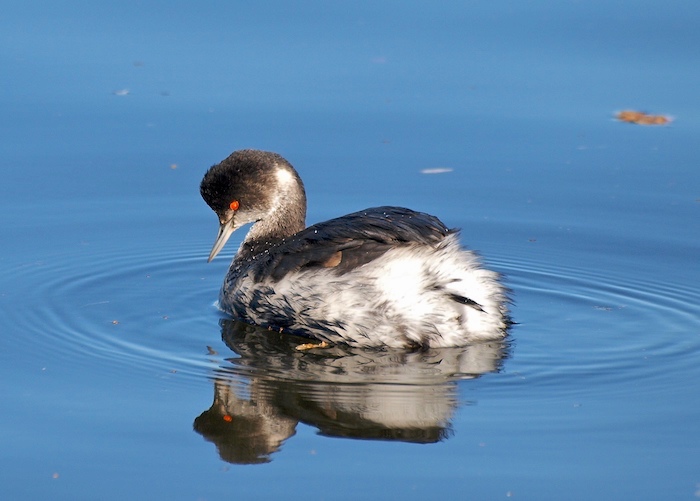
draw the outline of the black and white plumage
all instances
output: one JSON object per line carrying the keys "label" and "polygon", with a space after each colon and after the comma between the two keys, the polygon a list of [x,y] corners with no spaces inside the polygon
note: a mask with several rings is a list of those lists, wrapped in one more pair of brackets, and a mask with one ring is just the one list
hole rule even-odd
{"label": "black and white plumage", "polygon": [[223,247],[233,231],[249,223],[253,224],[234,258],[221,290],[219,307],[239,320],[332,343],[345,343],[352,346],[431,347],[463,346],[471,342],[504,338],[508,323],[507,294],[496,273],[483,268],[476,254],[460,246],[457,232],[449,229],[436,217],[399,207],[372,208],[306,227],[306,198],[303,184],[294,168],[282,157],[274,153],[241,149],[207,171],[200,186],[201,195],[220,219],[219,233],[209,258],[213,259]]}

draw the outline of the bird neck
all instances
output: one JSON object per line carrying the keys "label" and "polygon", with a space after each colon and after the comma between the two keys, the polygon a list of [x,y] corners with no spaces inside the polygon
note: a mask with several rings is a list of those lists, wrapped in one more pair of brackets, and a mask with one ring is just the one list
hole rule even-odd
{"label": "bird neck", "polygon": [[306,196],[302,185],[293,185],[279,192],[266,215],[261,219],[253,224],[242,244],[237,257],[244,258],[261,253],[278,243],[306,228]]}

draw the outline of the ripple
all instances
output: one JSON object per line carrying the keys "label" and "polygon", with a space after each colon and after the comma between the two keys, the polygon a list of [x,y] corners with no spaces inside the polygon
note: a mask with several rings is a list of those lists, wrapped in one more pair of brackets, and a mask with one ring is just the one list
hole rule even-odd
{"label": "ripple", "polygon": [[515,355],[508,371],[532,384],[546,385],[565,391],[572,388],[572,379],[585,378],[586,384],[573,386],[598,391],[607,385],[607,391],[624,391],[624,384],[613,390],[610,383],[639,383],[654,379],[654,391],[664,391],[668,388],[662,382],[672,385],[677,378],[668,375],[682,371],[696,371],[694,362],[700,350],[700,293],[697,289],[636,274],[589,268],[522,260],[517,262],[500,261],[497,266],[508,276],[510,285],[517,293],[514,316],[520,324],[514,329]]}
{"label": "ripple", "polygon": [[176,253],[159,250],[149,253],[106,252],[97,256],[86,251],[18,266],[11,270],[11,279],[23,288],[19,295],[35,301],[40,297],[41,303],[27,305],[10,312],[12,323],[24,334],[19,342],[30,343],[32,349],[53,361],[59,355],[74,362],[94,363],[95,358],[135,370],[159,373],[176,373],[200,376],[209,372],[212,367],[211,355],[205,347],[217,338],[199,336],[203,332],[211,332],[211,325],[217,325],[213,301],[217,293],[221,270],[214,266],[206,267],[206,249],[202,247],[176,249]]}
{"label": "ripple", "polygon": [[[206,264],[207,246],[203,244],[155,249],[140,253],[118,248],[98,253],[86,245],[70,254],[54,255],[47,259],[19,265],[9,270],[8,280],[19,286],[12,294],[18,301],[8,314],[17,331],[24,333],[12,342],[28,344],[36,354],[50,361],[58,355],[75,363],[77,354],[84,364],[93,364],[96,359],[113,367],[161,375],[178,374],[200,380],[209,376],[231,353],[221,340],[220,315],[213,306],[228,260]],[[512,332],[515,348],[500,378],[491,378],[494,384],[510,385],[519,381],[565,389],[573,378],[585,378],[590,388],[618,381],[662,380],[668,371],[689,370],[700,349],[700,294],[697,289],[630,273],[563,265],[553,260],[538,261],[533,258],[515,260],[491,259],[491,264],[507,276],[509,286],[514,290],[514,318],[518,323]],[[665,385],[656,384],[656,391],[663,391]]]}

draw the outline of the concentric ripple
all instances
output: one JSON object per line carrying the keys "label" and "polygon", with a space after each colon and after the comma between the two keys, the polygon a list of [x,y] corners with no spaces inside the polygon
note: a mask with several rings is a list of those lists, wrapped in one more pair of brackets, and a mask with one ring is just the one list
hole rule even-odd
{"label": "concentric ripple", "polygon": [[[561,388],[585,387],[597,392],[604,385],[609,392],[613,382],[641,384],[654,379],[653,391],[665,391],[664,379],[670,386],[677,377],[667,377],[679,371],[696,371],[694,360],[700,352],[700,293],[699,289],[668,282],[662,283],[641,273],[631,274],[609,269],[565,266],[524,260],[517,262],[499,262],[498,266],[508,275],[511,287],[516,291],[515,317],[520,324],[514,330],[516,353],[509,370],[527,379],[529,383]],[[585,385],[573,383],[571,379],[585,379]]]}
{"label": "concentric ripple", "polygon": [[[220,315],[213,306],[227,263],[226,257],[207,265],[205,243],[144,253],[130,252],[121,249],[96,253],[87,246],[63,255],[11,267],[8,279],[18,284],[17,301],[8,313],[15,331],[21,334],[12,342],[31,343],[31,349],[46,360],[59,356],[89,364],[97,360],[131,370],[162,374],[175,372],[196,378],[209,377],[224,359],[234,355],[221,341]],[[505,274],[514,293],[514,318],[517,323],[512,332],[515,347],[502,372],[526,378],[530,383],[565,387],[571,378],[585,378],[590,386],[621,380],[658,380],[654,387],[662,391],[665,372],[688,369],[700,350],[700,292],[674,283],[661,283],[643,275],[613,273],[537,261],[493,258],[490,264]]]}
{"label": "concentric ripple", "polygon": [[174,372],[196,375],[207,374],[212,366],[212,352],[206,345],[217,343],[217,334],[211,327],[217,325],[217,314],[213,304],[221,280],[222,266],[206,266],[206,250],[204,246],[193,248],[179,248],[176,253],[159,251],[147,254],[112,252],[96,255],[87,251],[18,266],[11,270],[12,279],[24,288],[17,297],[25,296],[22,307],[9,312],[15,329],[22,334],[19,341],[32,344],[31,348],[45,356],[48,361],[60,356],[75,362],[81,359],[87,363],[95,359],[114,363],[120,367],[129,366],[129,371]]}

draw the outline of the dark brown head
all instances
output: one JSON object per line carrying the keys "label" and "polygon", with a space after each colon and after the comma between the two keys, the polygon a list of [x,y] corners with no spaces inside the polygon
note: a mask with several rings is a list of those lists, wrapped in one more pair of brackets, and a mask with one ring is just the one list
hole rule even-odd
{"label": "dark brown head", "polygon": [[304,227],[306,201],[303,184],[293,167],[282,157],[275,153],[256,150],[241,150],[235,152],[218,164],[211,167],[206,173],[200,185],[201,196],[217,215],[220,223],[219,233],[209,258],[209,262],[217,255],[233,232],[246,224],[266,220],[268,229],[276,237],[289,235],[276,235],[281,231],[289,232],[286,227],[293,228],[293,233]]}

